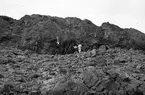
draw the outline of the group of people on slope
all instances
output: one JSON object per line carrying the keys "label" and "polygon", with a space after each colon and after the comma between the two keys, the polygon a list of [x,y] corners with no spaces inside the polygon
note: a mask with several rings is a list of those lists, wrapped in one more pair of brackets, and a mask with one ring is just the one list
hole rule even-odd
{"label": "group of people on slope", "polygon": [[[82,44],[77,44],[79,45],[72,47],[75,49],[77,49],[78,53],[81,53],[82,49]],[[57,41],[56,43],[59,45],[60,44],[59,39],[60,38],[56,37]]]}

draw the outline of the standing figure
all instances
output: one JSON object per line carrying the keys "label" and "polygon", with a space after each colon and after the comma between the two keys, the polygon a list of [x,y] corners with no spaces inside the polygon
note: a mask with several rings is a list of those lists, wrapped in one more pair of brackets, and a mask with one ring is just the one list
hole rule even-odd
{"label": "standing figure", "polygon": [[60,44],[59,39],[57,36],[57,44],[59,45]]}
{"label": "standing figure", "polygon": [[80,43],[78,46],[78,51],[80,54],[82,46]]}

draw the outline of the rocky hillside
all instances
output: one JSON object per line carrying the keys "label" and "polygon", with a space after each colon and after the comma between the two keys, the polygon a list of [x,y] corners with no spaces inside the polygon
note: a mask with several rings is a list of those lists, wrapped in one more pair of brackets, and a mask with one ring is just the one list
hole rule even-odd
{"label": "rocky hillside", "polygon": [[29,54],[20,50],[13,48],[0,49],[0,95],[145,95],[145,56],[142,51],[130,49],[131,50],[117,48],[105,50],[102,45],[96,52],[91,51],[83,52],[79,54],[78,53],[62,55],[50,55],[44,54],[42,55],[34,53],[35,54]]}
{"label": "rocky hillside", "polygon": [[[49,16],[37,15],[26,15],[20,19],[16,20],[12,18],[4,16],[0,16],[0,95],[145,95],[145,34],[133,28],[129,29],[123,29],[116,25],[112,24],[108,22],[104,23],[100,26],[97,26],[87,19],[83,20],[76,18],[71,17],[65,18],[53,17]],[[82,44],[82,52],[80,53],[75,52],[74,46],[80,43]],[[59,40],[60,44],[57,44],[57,40]]]}
{"label": "rocky hillside", "polygon": [[[0,34],[1,32],[0,39],[0,43],[5,46],[7,45],[8,47],[12,46],[24,50],[30,50],[40,54],[66,54],[73,53],[75,50],[72,48],[80,42],[83,46],[83,51],[86,51],[93,48],[97,48],[101,45],[106,45],[111,48],[118,47],[130,49],[131,48],[136,49],[145,50],[145,34],[137,30],[133,29],[125,29],[121,28],[118,26],[108,23],[103,23],[100,27],[95,25],[90,21],[86,19],[82,20],[78,18],[71,17],[65,18],[54,17],[34,14],[35,15],[27,15],[23,17],[19,20],[15,20],[9,17],[3,16],[0,17]],[[61,45],[57,45],[56,41],[58,36],[60,44]]]}

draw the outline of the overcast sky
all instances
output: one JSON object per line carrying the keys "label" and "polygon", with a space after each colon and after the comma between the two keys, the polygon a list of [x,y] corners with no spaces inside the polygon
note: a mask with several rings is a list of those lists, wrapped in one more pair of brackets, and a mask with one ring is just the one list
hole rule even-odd
{"label": "overcast sky", "polygon": [[83,19],[88,19],[92,21],[94,23],[99,26],[104,22],[108,22],[119,25],[120,27],[125,28],[131,28],[129,27],[135,28],[145,33],[145,0],[1,0],[0,7],[0,15],[6,15],[12,17],[16,19],[19,19],[26,14],[30,14],[28,15],[34,14],[38,14],[54,16],[63,17],[77,17]]}

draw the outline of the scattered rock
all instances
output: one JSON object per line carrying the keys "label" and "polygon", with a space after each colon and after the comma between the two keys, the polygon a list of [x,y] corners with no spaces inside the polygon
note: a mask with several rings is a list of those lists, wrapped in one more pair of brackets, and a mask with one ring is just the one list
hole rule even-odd
{"label": "scattered rock", "polygon": [[[15,20],[8,17],[0,17],[0,83],[0,95],[41,95],[40,92],[46,95],[53,95],[57,94],[66,95],[90,95],[94,94],[103,95],[120,95],[135,95],[139,94],[141,95],[145,94],[145,67],[144,63],[145,56],[142,50],[145,50],[144,38],[144,34],[134,29],[123,29],[115,25],[109,23],[105,23],[100,27],[94,25],[91,21],[87,20],[83,20],[76,18],[62,18],[46,16],[36,15],[27,15],[19,20]],[[83,45],[81,53],[72,53],[76,51],[72,48],[79,43]],[[21,50],[17,49],[20,48]],[[139,49],[141,50],[134,50]]]}

